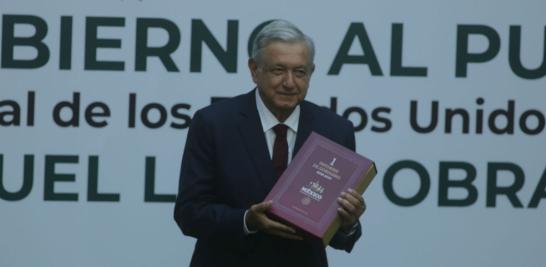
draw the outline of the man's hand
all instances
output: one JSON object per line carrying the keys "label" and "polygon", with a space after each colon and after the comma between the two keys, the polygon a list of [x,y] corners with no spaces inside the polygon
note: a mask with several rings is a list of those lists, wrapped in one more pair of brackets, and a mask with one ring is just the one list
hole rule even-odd
{"label": "man's hand", "polygon": [[247,213],[246,220],[245,222],[249,230],[253,231],[256,230],[264,232],[272,235],[276,235],[285,238],[295,240],[302,240],[303,238],[295,233],[297,232],[292,228],[279,222],[269,219],[265,213],[272,205],[272,201],[268,201],[266,202],[262,202],[251,206]]}
{"label": "man's hand", "polygon": [[341,219],[341,227],[343,231],[348,233],[365,211],[366,207],[363,197],[358,193],[352,189],[348,189],[347,191],[341,193],[340,197],[338,198],[338,202],[340,206],[338,209],[338,213]]}

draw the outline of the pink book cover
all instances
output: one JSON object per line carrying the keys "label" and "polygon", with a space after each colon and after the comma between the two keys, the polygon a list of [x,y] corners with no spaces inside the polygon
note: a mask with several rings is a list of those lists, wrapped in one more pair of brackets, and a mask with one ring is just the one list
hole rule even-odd
{"label": "pink book cover", "polygon": [[335,232],[339,227],[339,221],[337,213],[338,204],[337,199],[341,192],[351,188],[362,193],[371,181],[376,172],[374,163],[370,160],[316,133],[312,132],[290,164],[265,199],[272,200],[273,204],[269,213],[312,236],[323,240],[326,246]]}

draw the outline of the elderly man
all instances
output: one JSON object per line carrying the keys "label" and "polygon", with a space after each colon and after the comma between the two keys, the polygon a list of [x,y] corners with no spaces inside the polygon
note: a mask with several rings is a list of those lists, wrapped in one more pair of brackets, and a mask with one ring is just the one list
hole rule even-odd
{"label": "elderly man", "polygon": [[[314,68],[314,46],[312,40],[291,23],[278,19],[265,26],[254,40],[251,58],[248,64],[256,88],[249,93],[216,103],[196,112],[188,133],[181,169],[179,192],[173,216],[184,234],[197,238],[190,266],[284,266],[328,266],[325,249],[320,241],[304,239],[293,228],[266,216],[271,202],[262,202],[286,166],[312,131],[316,132],[354,151],[355,147],[354,131],[351,123],[328,110],[304,100]],[[340,194],[338,212],[343,225],[331,241],[330,246],[350,252],[354,244],[361,234],[361,227],[358,219],[365,210],[364,199],[358,194],[351,190]]]}

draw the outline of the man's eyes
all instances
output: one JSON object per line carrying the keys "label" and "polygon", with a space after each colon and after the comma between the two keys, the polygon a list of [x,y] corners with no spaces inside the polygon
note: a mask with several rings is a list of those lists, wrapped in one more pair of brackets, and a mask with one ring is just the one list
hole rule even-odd
{"label": "man's eyes", "polygon": [[270,70],[272,71],[271,72],[276,75],[280,75],[284,74],[285,70],[286,69],[278,68],[274,68]]}
{"label": "man's eyes", "polygon": [[[294,75],[299,78],[302,78],[307,76],[307,71],[304,69],[297,69],[293,70]],[[270,72],[275,75],[284,75],[287,71],[287,69],[281,68],[274,68],[270,69]]]}
{"label": "man's eyes", "polygon": [[307,76],[307,72],[303,69],[296,69],[294,72],[296,77],[302,78],[306,76]]}

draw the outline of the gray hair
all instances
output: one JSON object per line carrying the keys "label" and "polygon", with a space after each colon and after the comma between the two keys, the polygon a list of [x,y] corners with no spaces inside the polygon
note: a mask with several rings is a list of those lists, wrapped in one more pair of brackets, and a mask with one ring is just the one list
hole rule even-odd
{"label": "gray hair", "polygon": [[253,42],[251,56],[259,64],[262,56],[263,47],[264,48],[272,42],[278,41],[291,43],[296,42],[304,42],[304,43],[308,49],[310,62],[312,64],[314,60],[314,54],[315,52],[313,40],[299,29],[293,24],[285,20],[274,20],[266,25],[257,35]]}

